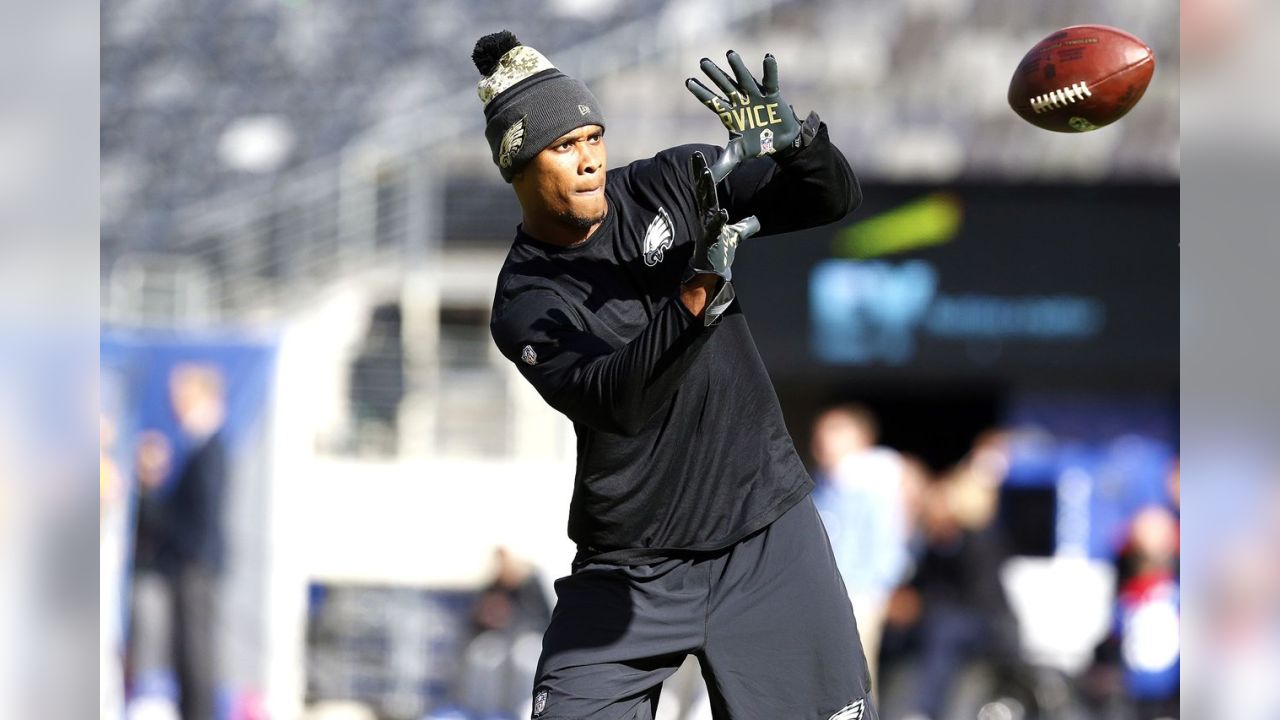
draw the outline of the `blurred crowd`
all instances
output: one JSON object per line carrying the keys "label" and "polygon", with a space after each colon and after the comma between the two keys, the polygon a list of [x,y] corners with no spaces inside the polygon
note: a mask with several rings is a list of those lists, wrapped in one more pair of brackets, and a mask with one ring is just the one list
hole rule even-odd
{"label": "blurred crowd", "polygon": [[[1051,527],[1042,528],[1059,547],[1032,546],[1006,526],[1002,503],[1009,478],[1027,474],[1024,465],[1044,466],[1045,445],[1068,444],[1039,430],[1001,428],[980,433],[962,460],[944,469],[880,444],[877,418],[866,406],[841,404],[824,410],[813,420],[810,446],[815,495],[854,610],[884,720],[1041,719],[1158,720],[1180,718],[1180,475],[1175,455],[1166,455],[1158,493],[1137,493],[1141,500],[1122,502],[1106,551],[1075,557],[1076,547]],[[473,613],[474,632],[460,668],[457,701],[427,715],[434,720],[514,719],[528,715],[528,688],[539,646],[537,640],[549,617],[549,602],[535,572],[504,550],[499,551],[493,583],[478,596]],[[1084,605],[1102,608],[1103,619],[1093,637],[1068,637],[1064,648],[1043,640],[1046,612],[1062,612],[1061,604],[1035,600],[1033,584],[1072,585],[1083,568],[1104,582],[1086,583],[1066,600],[1065,611],[1087,615]],[[667,681],[658,710],[663,720],[703,720],[710,717],[694,662]],[[1040,569],[1033,574],[1010,572],[1010,566],[1025,556]],[[1039,613],[1023,612],[1019,594],[1041,604]],[[1080,658],[1072,660],[1073,645],[1088,644]],[[1050,513],[1048,525],[1070,521]]]}
{"label": "blurred crowd", "polygon": [[[884,720],[1044,719],[1158,720],[1180,718],[1180,469],[1170,454],[1159,493],[1128,504],[1102,557],[1069,557],[1061,529],[1043,528],[1058,543],[1049,553],[1012,531],[1001,505],[1027,463],[1044,465],[1045,433],[1020,428],[980,432],[961,461],[943,469],[881,444],[877,418],[869,408],[852,404],[827,407],[811,423],[810,446],[815,495],[854,610]],[[130,718],[254,718],[250,704],[219,695],[218,581],[223,569],[226,541],[222,515],[228,463],[220,431],[225,413],[223,379],[213,367],[183,364],[171,370],[168,395],[179,432],[175,439],[153,428],[138,432],[131,470],[135,478],[127,646],[120,665]],[[528,715],[529,690],[553,602],[542,574],[514,548],[496,549],[489,583],[475,591],[457,633],[453,679],[425,717],[433,720],[507,720]],[[1079,587],[1070,602],[1109,608],[1103,630],[1090,640],[1085,662],[1059,661],[1071,653],[1043,645],[1045,611],[1029,616],[1018,599],[1029,583],[1072,584],[1081,564],[1104,569],[1105,583]],[[693,662],[669,681],[660,707],[664,720],[703,720],[708,712]],[[1265,576],[1227,565],[1217,597],[1238,618],[1222,632],[1247,635],[1249,591],[1267,588]],[[105,446],[101,485],[104,513],[120,502],[121,473]],[[1037,555],[1045,574],[1020,576],[1009,571],[1016,558]],[[344,712],[322,702],[313,717],[366,717],[357,703]],[[1060,509],[1046,517],[1050,525],[1067,522]],[[108,423],[103,442],[115,444],[118,434]]]}
{"label": "blurred crowd", "polygon": [[[1110,628],[1097,642],[1089,662],[1079,670],[1048,664],[1026,648],[1022,618],[1010,596],[1021,590],[1005,566],[1030,548],[1020,548],[1001,522],[1002,486],[1018,465],[1022,431],[995,430],[979,434],[967,455],[956,465],[937,471],[918,459],[878,445],[876,418],[861,406],[841,406],[825,411],[814,425],[812,451],[819,488],[816,495],[857,616],[865,650],[872,661],[882,717],[933,720],[956,718],[1097,718],[1147,720],[1179,717],[1179,538],[1177,465],[1168,467],[1168,493],[1157,502],[1143,505],[1121,521],[1109,555],[1094,561],[1114,568],[1112,586],[1101,588],[1111,609]],[[1045,558],[1048,570],[1073,571],[1069,560]]]}
{"label": "blurred crowd", "polygon": [[[1156,720],[1180,717],[1179,467],[1173,455],[1165,465],[1159,491],[1124,509],[1103,557],[1060,557],[1072,548],[1023,548],[1001,519],[1006,480],[1019,476],[1021,463],[1044,463],[1045,433],[1018,429],[991,430],[978,435],[962,461],[941,469],[880,444],[876,416],[864,406],[840,405],[822,411],[813,422],[810,445],[816,497],[855,612],[883,718],[887,720],[1046,719]],[[528,692],[552,601],[536,569],[505,548],[496,552],[492,582],[476,595],[452,701],[427,713],[430,720],[493,720],[525,717],[529,711]],[[1086,604],[1104,607],[1105,619],[1081,662],[1060,660],[1071,653],[1028,638],[1028,623],[1044,623],[1044,612],[1029,617],[1015,597],[1028,593],[1026,576],[1036,584],[1061,573],[1059,584],[1072,584],[1082,563],[1106,581],[1080,590]],[[694,662],[668,680],[658,712],[663,720],[703,720],[710,717]],[[1038,554],[1048,575],[1019,576],[1008,569],[1018,555]]]}
{"label": "blurred crowd", "polygon": [[123,657],[104,657],[118,675],[104,677],[104,687],[120,686],[128,700],[129,718],[208,720],[227,715],[218,698],[220,688],[219,585],[225,566],[227,542],[224,513],[228,481],[228,453],[221,433],[226,413],[224,379],[220,370],[212,365],[187,363],[176,365],[168,376],[168,401],[177,426],[173,436],[153,427],[137,432],[129,464],[134,482],[126,482],[116,458],[121,434],[110,420],[103,416],[100,482],[102,518],[124,515],[131,530],[124,543],[104,531],[104,540],[129,557],[128,568],[121,574],[125,607]]}

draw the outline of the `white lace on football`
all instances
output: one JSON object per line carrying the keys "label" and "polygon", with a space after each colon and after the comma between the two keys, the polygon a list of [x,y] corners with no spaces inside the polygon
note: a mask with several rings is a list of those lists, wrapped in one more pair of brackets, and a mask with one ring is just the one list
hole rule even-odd
{"label": "white lace on football", "polygon": [[1034,112],[1038,114],[1069,105],[1092,95],[1086,83],[1082,81],[1067,87],[1058,89],[1031,99],[1030,104]]}

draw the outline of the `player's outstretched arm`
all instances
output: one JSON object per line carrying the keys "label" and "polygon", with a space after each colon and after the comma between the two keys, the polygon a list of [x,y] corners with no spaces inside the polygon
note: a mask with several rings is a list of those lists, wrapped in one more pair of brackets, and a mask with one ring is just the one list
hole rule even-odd
{"label": "player's outstretched arm", "polygon": [[839,221],[854,211],[862,202],[862,193],[858,179],[843,154],[831,143],[826,125],[820,121],[815,113],[810,113],[805,125],[813,127],[813,135],[802,149],[781,161],[756,160],[743,163],[736,172],[720,185],[722,201],[732,214],[751,214],[758,218],[762,227],[760,235],[773,235],[815,227]]}
{"label": "player's outstretched arm", "polygon": [[727,60],[734,73],[733,80],[707,58],[700,65],[712,82],[725,93],[722,97],[691,77],[685,85],[701,103],[716,112],[731,135],[728,143],[712,165],[712,171],[721,188],[721,200],[732,216],[756,215],[766,236],[832,223],[851,213],[861,202],[860,184],[842,153],[832,145],[825,124],[812,111],[802,123],[780,95],[776,58],[766,55],[761,83],[754,79],[737,53],[729,50]]}

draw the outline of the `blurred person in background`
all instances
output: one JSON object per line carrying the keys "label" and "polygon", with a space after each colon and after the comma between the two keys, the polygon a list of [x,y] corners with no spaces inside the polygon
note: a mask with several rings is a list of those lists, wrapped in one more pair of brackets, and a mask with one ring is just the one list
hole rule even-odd
{"label": "blurred person in background", "polygon": [[184,720],[213,720],[219,672],[217,598],[219,577],[223,569],[226,542],[223,525],[223,511],[227,480],[227,455],[220,432],[225,419],[225,396],[222,373],[212,366],[191,364],[175,366],[170,377],[170,398],[188,451],[167,494],[169,525],[170,568],[176,586],[175,625],[177,636],[175,663],[181,694],[180,706]]}
{"label": "blurred person in background", "polygon": [[889,597],[904,579],[910,563],[907,497],[908,465],[896,451],[878,445],[878,425],[870,410],[858,405],[843,405],[823,411],[813,425],[811,449],[816,464],[814,501],[824,521],[855,615],[874,689],[877,685],[877,669],[880,643]]}
{"label": "blurred person in background", "polygon": [[1116,656],[1123,669],[1127,694],[1133,699],[1139,720],[1159,720],[1163,718],[1177,718],[1179,714],[1180,666],[1179,621],[1181,603],[1178,570],[1179,527],[1177,518],[1166,507],[1152,506],[1141,510],[1131,523],[1128,545],[1121,558],[1116,626]]}
{"label": "blurred person in background", "polygon": [[1175,457],[1163,479],[1163,497],[1149,499],[1127,522],[1115,553],[1116,602],[1112,632],[1095,648],[1093,665],[1083,677],[1081,685],[1093,705],[1113,714],[1134,714],[1140,720],[1179,717],[1181,655],[1180,624],[1181,609],[1180,552],[1180,467]]}
{"label": "blurred person in background", "polygon": [[724,96],[691,79],[685,86],[731,130],[728,146],[683,145],[608,171],[601,106],[584,84],[560,73],[546,58],[505,31],[481,38],[473,53],[493,161],[520,201],[522,221],[498,280],[490,325],[495,343],[549,404],[573,420],[578,438],[577,476],[569,516],[569,535],[579,546],[572,573],[556,582],[558,600],[545,639],[533,696],[533,718],[653,717],[661,685],[692,653],[698,657],[717,716],[740,718],[877,718],[854,617],[811,494],[813,484],[786,430],[776,395],[734,295],[731,266],[739,242],[758,232],[779,233],[831,223],[850,213],[862,199],[855,176],[814,112],[802,121],[779,96],[776,61],[767,55],[759,83],[736,52],[727,53],[734,79],[706,58],[700,65]]}
{"label": "blurred person in background", "polygon": [[983,435],[975,445],[974,450],[957,468],[927,488],[922,505],[921,524],[924,547],[907,595],[919,613],[920,669],[912,699],[913,718],[944,719],[955,679],[972,660],[991,662],[997,672],[1006,675],[1018,665],[1019,644],[1017,624],[999,574],[1010,553],[995,521],[998,505],[999,442],[995,435]]}
{"label": "blurred person in background", "polygon": [[128,645],[126,672],[131,717],[170,717],[177,713],[166,697],[170,694],[163,686],[164,679],[171,668],[174,632],[172,610],[174,590],[170,564],[165,559],[169,520],[162,487],[171,471],[172,447],[167,437],[157,430],[144,430],[138,437],[135,450],[134,469],[138,490],[130,587],[130,635]]}
{"label": "blurred person in background", "polygon": [[[169,398],[182,435],[182,459],[170,474],[170,465],[176,452],[159,432],[144,433],[139,445],[137,470],[141,490],[135,556],[135,649],[141,654],[135,672],[171,663],[178,682],[179,706],[183,720],[211,720],[214,716],[219,673],[217,631],[218,580],[223,568],[226,544],[222,516],[227,478],[226,453],[220,433],[225,417],[223,378],[215,367],[185,363],[174,368],[169,379]],[[150,657],[162,647],[167,651],[163,659]]]}
{"label": "blurred person in background", "polygon": [[506,547],[499,547],[494,551],[495,571],[493,579],[480,594],[473,609],[472,616],[474,634],[496,631],[512,635],[527,631],[543,632],[550,618],[550,609],[538,574],[532,565],[517,558]]}
{"label": "blurred person in background", "polygon": [[474,712],[485,713],[506,712],[518,714],[529,706],[528,691],[533,682],[541,636],[550,621],[551,611],[540,577],[533,565],[518,558],[506,547],[498,547],[494,553],[495,566],[494,577],[477,597],[471,613],[472,637],[465,651],[461,678],[463,706]]}

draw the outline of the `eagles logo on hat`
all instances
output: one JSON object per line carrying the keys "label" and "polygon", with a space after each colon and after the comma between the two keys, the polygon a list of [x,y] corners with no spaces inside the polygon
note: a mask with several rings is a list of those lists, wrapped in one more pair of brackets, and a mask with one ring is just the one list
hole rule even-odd
{"label": "eagles logo on hat", "polygon": [[521,117],[509,127],[503,136],[500,148],[498,164],[500,168],[507,168],[511,166],[514,155],[523,147],[525,118]]}

